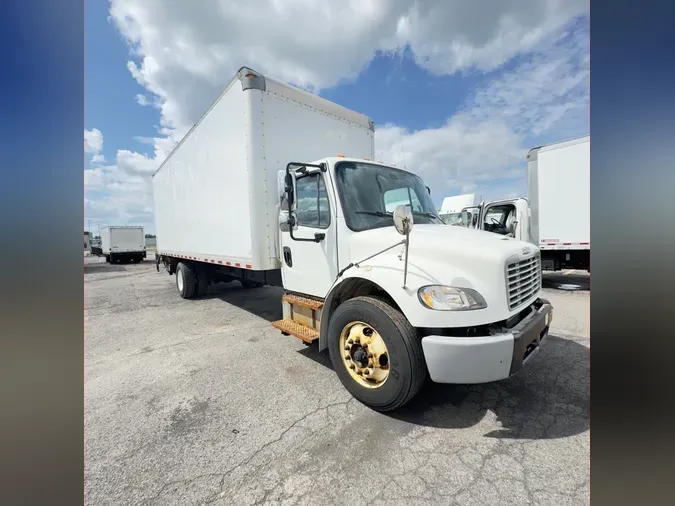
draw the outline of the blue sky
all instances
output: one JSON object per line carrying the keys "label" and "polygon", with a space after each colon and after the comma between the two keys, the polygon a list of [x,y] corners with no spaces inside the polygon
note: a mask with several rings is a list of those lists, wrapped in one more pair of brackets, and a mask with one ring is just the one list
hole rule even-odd
{"label": "blue sky", "polygon": [[[494,14],[479,17],[463,2],[430,0],[425,11],[405,0],[374,0],[351,4],[330,0],[281,3],[270,0],[251,0],[245,9],[232,0],[214,11],[213,2],[195,0],[187,7],[158,0],[87,1],[86,20],[85,223],[93,228],[109,224],[139,224],[154,230],[150,175],[239,67],[245,65],[308,89],[342,105],[368,115],[375,121],[378,158],[416,172],[425,179],[438,206],[444,197],[469,191],[485,199],[527,195],[524,155],[531,147],[588,133],[588,34],[587,3],[574,0],[537,0],[536,9],[527,8],[528,1],[478,1]],[[294,21],[292,25],[278,22],[285,19]]]}

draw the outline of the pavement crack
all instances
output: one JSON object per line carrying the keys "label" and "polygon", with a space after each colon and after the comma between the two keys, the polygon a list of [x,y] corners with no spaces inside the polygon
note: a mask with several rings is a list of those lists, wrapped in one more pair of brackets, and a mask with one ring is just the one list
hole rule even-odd
{"label": "pavement crack", "polygon": [[343,401],[329,404],[318,408],[304,415],[295,421],[288,427],[281,432],[279,436],[263,445],[250,456],[243,461],[222,474],[219,486],[220,488],[219,492],[205,502],[204,504],[214,504],[222,495],[227,477],[242,467],[247,465],[265,450],[274,444],[282,440],[286,434],[309,417],[323,410],[328,411],[330,408],[338,406],[346,406],[355,398],[351,397],[347,401]]}

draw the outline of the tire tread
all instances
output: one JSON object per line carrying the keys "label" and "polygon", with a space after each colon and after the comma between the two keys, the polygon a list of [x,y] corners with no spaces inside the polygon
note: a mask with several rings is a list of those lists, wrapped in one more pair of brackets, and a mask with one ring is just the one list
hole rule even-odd
{"label": "tire tread", "polygon": [[379,297],[369,296],[359,296],[342,303],[366,303],[380,310],[392,322],[399,332],[405,345],[408,357],[410,361],[409,367],[411,376],[411,381],[407,391],[403,391],[388,404],[371,407],[376,410],[385,412],[395,410],[410,402],[421,389],[427,377],[427,370],[420,339],[416,330],[408,321],[401,312]]}
{"label": "tire tread", "polygon": [[182,269],[184,277],[184,294],[180,294],[183,298],[187,299],[192,298],[195,294],[197,290],[198,284],[197,275],[194,266],[184,262],[179,262],[177,269]]}

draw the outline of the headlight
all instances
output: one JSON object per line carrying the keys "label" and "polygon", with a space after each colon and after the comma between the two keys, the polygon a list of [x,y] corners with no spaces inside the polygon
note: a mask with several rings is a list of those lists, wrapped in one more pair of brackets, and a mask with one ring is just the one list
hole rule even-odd
{"label": "headlight", "polygon": [[418,294],[419,299],[422,304],[430,309],[448,311],[460,311],[482,309],[487,307],[486,301],[477,291],[467,288],[460,288],[445,286],[433,285],[423,287],[419,289]]}

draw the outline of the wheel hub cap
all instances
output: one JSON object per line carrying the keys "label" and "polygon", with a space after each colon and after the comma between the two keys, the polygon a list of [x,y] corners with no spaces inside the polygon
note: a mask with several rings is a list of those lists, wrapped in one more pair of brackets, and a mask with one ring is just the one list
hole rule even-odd
{"label": "wheel hub cap", "polygon": [[379,388],[388,378],[390,369],[388,351],[383,339],[375,329],[369,325],[362,322],[352,322],[344,327],[341,333],[339,343],[342,356],[342,363],[354,381],[367,388]]}

